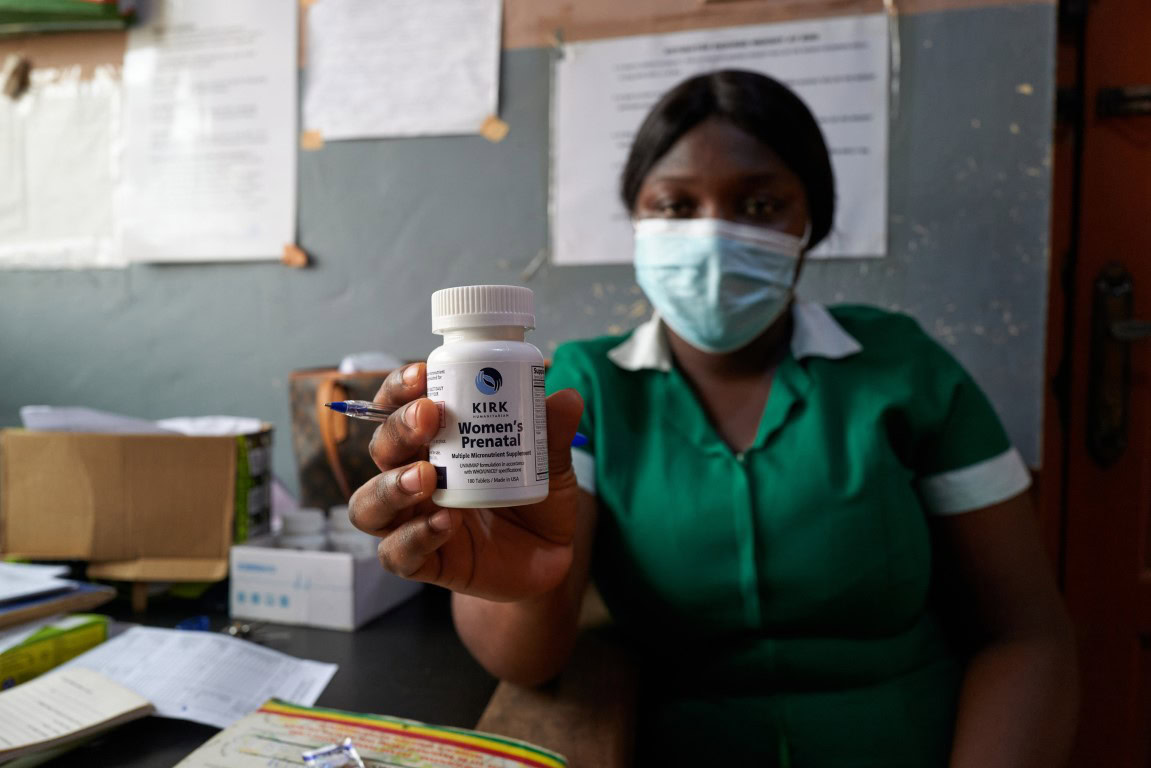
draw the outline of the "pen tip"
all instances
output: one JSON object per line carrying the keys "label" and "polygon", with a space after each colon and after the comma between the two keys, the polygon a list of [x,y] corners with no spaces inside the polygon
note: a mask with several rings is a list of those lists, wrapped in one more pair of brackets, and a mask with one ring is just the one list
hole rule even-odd
{"label": "pen tip", "polygon": [[342,402],[330,402],[325,404],[327,408],[329,408],[336,412],[345,413],[347,412],[347,407],[346,403]]}

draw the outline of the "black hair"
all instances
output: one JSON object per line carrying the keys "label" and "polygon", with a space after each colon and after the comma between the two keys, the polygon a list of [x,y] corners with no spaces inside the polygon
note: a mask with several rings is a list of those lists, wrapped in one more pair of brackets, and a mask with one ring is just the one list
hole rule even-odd
{"label": "black hair", "polygon": [[805,187],[811,224],[810,248],[827,236],[832,226],[835,203],[834,179],[828,150],[817,121],[802,100],[785,85],[765,75],[742,70],[722,70],[690,78],[666,93],[650,111],[635,136],[621,179],[621,196],[628,210],[633,212],[642,183],[651,169],[683,135],[708,118],[717,117],[724,119],[772,149],[799,178]]}

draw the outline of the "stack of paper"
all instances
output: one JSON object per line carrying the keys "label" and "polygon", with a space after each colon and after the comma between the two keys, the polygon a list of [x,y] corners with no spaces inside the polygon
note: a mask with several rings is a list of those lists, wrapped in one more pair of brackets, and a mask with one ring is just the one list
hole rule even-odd
{"label": "stack of paper", "polygon": [[61,577],[68,572],[68,566],[36,565],[17,563],[0,562],[0,604],[71,590],[76,587],[76,583]]}
{"label": "stack of paper", "polygon": [[111,434],[166,434],[172,431],[163,428],[156,422],[111,412],[79,406],[26,405],[20,408],[20,414],[23,425],[26,429],[40,431]]}
{"label": "stack of paper", "polygon": [[115,597],[115,590],[110,587],[73,581],[61,577],[69,571],[67,566],[26,564],[20,563],[0,562],[0,627],[12,626],[56,614],[90,610]]}
{"label": "stack of paper", "polygon": [[174,417],[153,421],[108,411],[79,406],[26,405],[20,408],[21,421],[26,429],[40,431],[100,434],[182,434],[188,436],[240,436],[260,432],[264,425],[261,420],[254,418],[219,415],[188,417]]}
{"label": "stack of paper", "polygon": [[97,672],[152,701],[159,716],[183,719],[223,728],[260,707],[268,698],[279,697],[304,705],[313,704],[337,670],[336,665],[301,659],[218,633],[135,627],[67,663],[64,669],[83,668]]}

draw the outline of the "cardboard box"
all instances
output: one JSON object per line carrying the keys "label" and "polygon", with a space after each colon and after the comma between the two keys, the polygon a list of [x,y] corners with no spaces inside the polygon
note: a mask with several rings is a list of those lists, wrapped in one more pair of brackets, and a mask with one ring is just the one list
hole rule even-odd
{"label": "cardboard box", "polygon": [[312,551],[276,548],[270,538],[232,547],[231,555],[230,613],[233,618],[329,628],[352,631],[415,595],[423,585],[394,576],[383,569],[374,555],[354,555],[344,552]]}
{"label": "cardboard box", "polygon": [[82,434],[9,429],[0,431],[0,552],[25,558],[88,560],[88,577],[140,581],[212,581],[226,578],[230,544],[270,529],[270,461],[271,427],[254,434],[234,437],[190,437],[175,435]]}

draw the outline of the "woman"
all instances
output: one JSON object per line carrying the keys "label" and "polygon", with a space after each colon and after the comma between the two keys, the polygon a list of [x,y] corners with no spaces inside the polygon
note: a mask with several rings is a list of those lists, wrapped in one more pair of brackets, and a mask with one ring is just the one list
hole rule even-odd
{"label": "woman", "polygon": [[[573,647],[580,599],[592,576],[646,674],[638,750],[641,763],[988,768],[1059,765],[1066,758],[1075,718],[1075,669],[1070,629],[1033,525],[1027,473],[984,396],[958,364],[908,318],[858,306],[832,309],[792,300],[804,252],[827,236],[833,219],[834,187],[828,153],[816,121],[795,94],[762,74],[728,71],[692,78],[662,97],[638,132],[622,178],[623,199],[636,222],[636,277],[658,314],[630,334],[562,345],[549,375],[550,496],[537,506],[498,510],[439,509],[430,503],[435,471],[418,457],[438,427],[435,409],[424,396],[424,367],[411,365],[388,379],[377,399],[406,406],[377,431],[371,450],[383,473],[356,493],[350,512],[356,525],[381,537],[380,560],[394,573],[453,589],[453,611],[459,634],[480,663],[501,678],[531,686],[557,675]],[[591,438],[587,450],[567,450],[577,425]]]}

